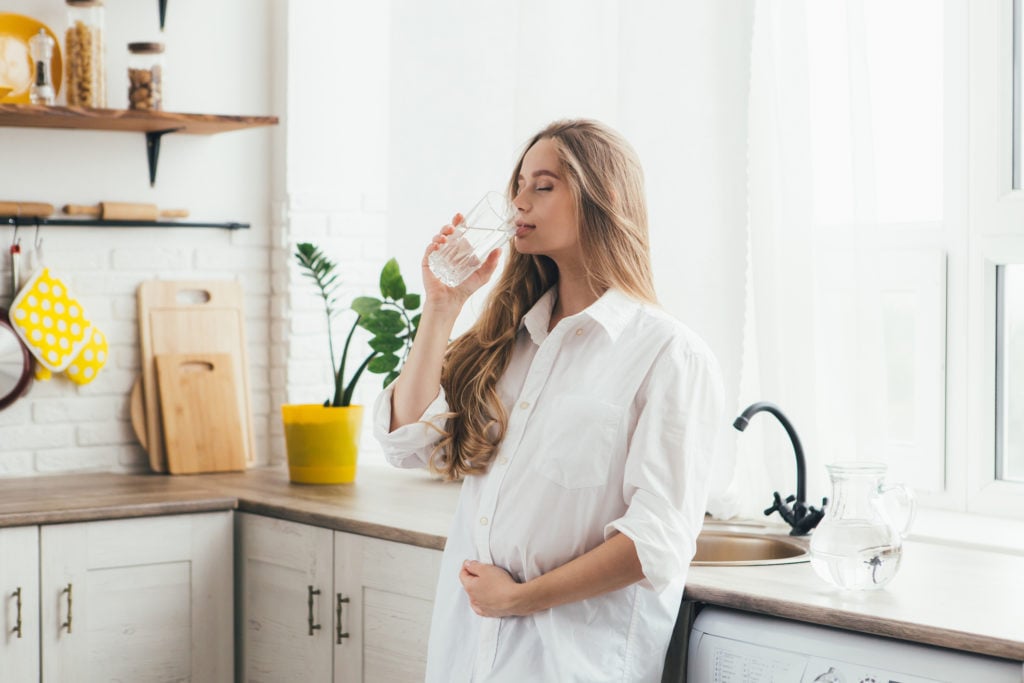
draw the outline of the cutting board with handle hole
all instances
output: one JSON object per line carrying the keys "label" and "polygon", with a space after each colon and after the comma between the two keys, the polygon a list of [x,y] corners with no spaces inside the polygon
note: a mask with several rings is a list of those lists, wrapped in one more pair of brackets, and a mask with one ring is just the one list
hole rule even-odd
{"label": "cutting board with handle hole", "polygon": [[234,377],[232,354],[216,353],[172,354],[157,354],[155,359],[164,435],[167,470],[173,474],[185,474],[244,470],[246,466],[244,434]]}
{"label": "cutting board with handle hole", "polygon": [[151,468],[159,473],[167,471],[164,430],[156,361],[157,356],[172,354],[226,354],[230,356],[234,387],[244,438],[245,463],[252,464],[254,457],[254,446],[244,325],[243,298],[240,284],[232,281],[169,281],[151,280],[142,283],[138,290],[138,308],[146,430],[146,440]]}

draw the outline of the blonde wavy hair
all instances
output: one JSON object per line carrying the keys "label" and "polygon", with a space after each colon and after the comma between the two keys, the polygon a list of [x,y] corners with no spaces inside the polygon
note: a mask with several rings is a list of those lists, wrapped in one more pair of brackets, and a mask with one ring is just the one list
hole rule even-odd
{"label": "blonde wavy hair", "polygon": [[[596,121],[579,119],[553,122],[528,141],[511,175],[508,191],[513,199],[518,193],[518,180],[526,153],[541,139],[552,140],[560,161],[560,175],[566,180],[574,199],[579,223],[579,239],[590,290],[599,295],[614,286],[636,299],[653,303],[656,299],[652,281],[646,205],[641,165],[631,146],[614,131]],[[506,264],[486,303],[483,313],[471,328],[448,347],[441,377],[449,407],[443,438],[432,453],[431,467],[449,480],[486,471],[506,432],[508,416],[495,387],[510,361],[521,320],[542,295],[559,280],[557,266],[549,257],[521,254],[511,247]]]}

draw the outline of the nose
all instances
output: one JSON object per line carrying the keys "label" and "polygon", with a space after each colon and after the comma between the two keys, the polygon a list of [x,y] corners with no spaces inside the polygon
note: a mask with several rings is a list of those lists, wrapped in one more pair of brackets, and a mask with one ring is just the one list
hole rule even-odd
{"label": "nose", "polygon": [[512,204],[519,214],[524,213],[528,210],[529,206],[525,199],[525,193],[521,188],[512,200]]}

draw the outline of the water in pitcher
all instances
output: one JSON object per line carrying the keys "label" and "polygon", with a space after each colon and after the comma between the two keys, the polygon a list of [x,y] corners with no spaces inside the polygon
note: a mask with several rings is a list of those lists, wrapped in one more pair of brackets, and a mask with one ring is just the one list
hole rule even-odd
{"label": "water in pitcher", "polygon": [[816,538],[815,550],[811,557],[811,565],[819,576],[826,581],[845,589],[876,589],[885,585],[895,576],[900,563],[901,549],[889,528],[875,524],[841,521]]}

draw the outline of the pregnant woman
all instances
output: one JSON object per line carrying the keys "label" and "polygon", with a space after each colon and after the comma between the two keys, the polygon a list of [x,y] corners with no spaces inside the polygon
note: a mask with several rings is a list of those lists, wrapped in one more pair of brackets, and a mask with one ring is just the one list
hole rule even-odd
{"label": "pregnant woman", "polygon": [[478,322],[449,344],[455,321],[467,299],[493,276],[500,256],[496,250],[470,278],[456,287],[445,286],[430,273],[427,259],[453,232],[460,215],[436,235],[423,256],[423,275],[426,297],[419,332],[401,375],[377,400],[374,429],[390,462],[399,467],[426,467],[464,483],[445,549],[433,615],[428,658],[427,681],[554,681],[658,681],[703,517],[714,445],[722,410],[722,383],[714,355],[695,333],[657,307],[652,281],[642,168],[630,146],[612,130],[591,120],[553,122],[530,140],[512,174],[508,191],[516,210],[516,229],[506,264]]}

